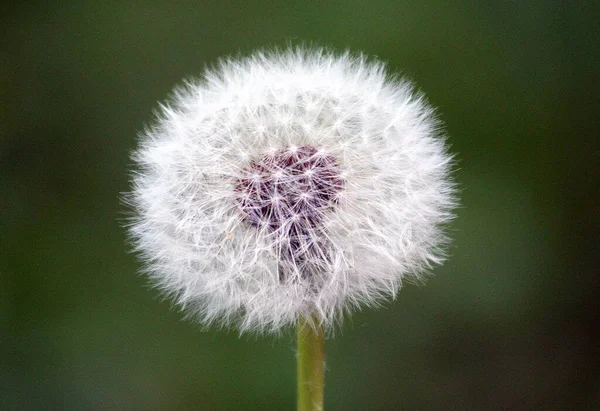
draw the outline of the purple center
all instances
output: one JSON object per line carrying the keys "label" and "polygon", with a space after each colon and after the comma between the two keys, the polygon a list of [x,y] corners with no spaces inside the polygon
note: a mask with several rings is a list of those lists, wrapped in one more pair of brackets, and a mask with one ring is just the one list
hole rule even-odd
{"label": "purple center", "polygon": [[264,156],[258,160],[253,160],[243,169],[241,177],[237,179],[235,187],[237,202],[246,223],[275,235],[285,245],[282,249],[282,257],[292,261],[297,264],[315,257],[319,252],[318,239],[325,216],[339,201],[339,196],[344,187],[344,180],[336,160],[333,156],[322,152],[311,146],[302,146],[298,148],[282,150]]}

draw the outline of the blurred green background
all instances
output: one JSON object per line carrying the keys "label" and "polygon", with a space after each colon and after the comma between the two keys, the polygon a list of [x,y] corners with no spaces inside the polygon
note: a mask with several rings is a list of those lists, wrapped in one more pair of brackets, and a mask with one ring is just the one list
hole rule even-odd
{"label": "blurred green background", "polygon": [[0,410],[289,410],[295,407],[294,333],[279,337],[243,337],[213,329],[206,331],[186,321],[137,272],[140,265],[128,251],[120,221],[125,211],[117,196],[128,189],[129,152],[136,146],[136,135],[152,118],[152,112],[182,78],[197,75],[220,56],[269,46],[306,41],[373,54],[414,80],[440,112],[459,162],[456,177],[462,189],[462,206],[453,227],[452,258],[423,286],[406,286],[395,301],[384,308],[355,314],[327,343],[326,408],[330,410],[535,410],[600,409],[600,216],[599,185],[600,31],[598,2],[545,1],[503,2],[362,1],[324,2],[243,2],[63,1],[0,5]]}

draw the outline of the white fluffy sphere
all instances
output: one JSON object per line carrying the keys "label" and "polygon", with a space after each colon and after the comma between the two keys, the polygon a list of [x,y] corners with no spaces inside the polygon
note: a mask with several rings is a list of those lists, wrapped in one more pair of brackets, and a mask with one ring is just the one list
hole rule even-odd
{"label": "white fluffy sphere", "polygon": [[304,316],[315,318],[327,328],[337,323],[347,311],[394,297],[404,279],[417,277],[443,259],[444,226],[452,217],[451,210],[455,204],[454,185],[450,177],[451,161],[432,110],[408,82],[387,76],[382,63],[351,54],[338,55],[319,49],[298,48],[256,53],[240,60],[228,59],[176,91],[170,103],[162,106],[155,124],[143,134],[133,158],[137,166],[127,201],[136,209],[129,230],[153,283],[166,292],[186,313],[203,324],[237,325],[241,331],[274,332]]}

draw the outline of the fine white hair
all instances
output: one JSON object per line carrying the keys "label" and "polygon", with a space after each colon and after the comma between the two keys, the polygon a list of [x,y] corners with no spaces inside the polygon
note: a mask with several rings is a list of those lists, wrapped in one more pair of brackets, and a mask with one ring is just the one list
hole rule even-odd
{"label": "fine white hair", "polygon": [[[451,178],[452,161],[434,111],[408,81],[387,75],[383,63],[355,53],[337,54],[323,49],[302,47],[257,52],[247,57],[223,59],[199,79],[185,82],[161,108],[153,125],[140,135],[139,146],[132,156],[136,165],[132,180],[132,191],[125,197],[136,213],[129,223],[129,233],[153,283],[167,294],[187,315],[205,325],[237,326],[240,331],[276,332],[304,316],[315,320],[328,329],[340,322],[344,314],[365,305],[376,305],[395,296],[405,279],[421,280],[426,272],[443,261],[447,239],[444,228],[456,203],[454,184]],[[310,149],[311,162],[316,155],[328,159],[321,171],[339,184],[328,192],[327,205],[311,211],[318,216],[298,227],[290,220],[298,217],[272,205],[282,198],[273,194],[271,180],[281,177],[291,193],[298,179],[283,168],[278,175],[266,162],[292,155],[300,148]],[[258,210],[277,222],[264,225],[248,217],[254,209],[242,205],[240,198],[253,193],[247,180],[254,164],[264,176],[258,193],[261,203]],[[320,191],[299,194],[323,196]]]}

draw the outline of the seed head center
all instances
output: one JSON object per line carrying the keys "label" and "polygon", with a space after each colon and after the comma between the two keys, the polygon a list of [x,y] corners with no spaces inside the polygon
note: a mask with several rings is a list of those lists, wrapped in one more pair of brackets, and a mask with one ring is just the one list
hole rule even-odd
{"label": "seed head center", "polygon": [[311,146],[301,146],[283,150],[278,150],[251,161],[242,171],[241,177],[237,179],[235,187],[237,203],[245,222],[255,227],[265,228],[270,232],[278,232],[291,238],[309,234],[321,226],[325,215],[339,203],[340,195],[344,187],[344,182],[339,165],[334,157]]}

